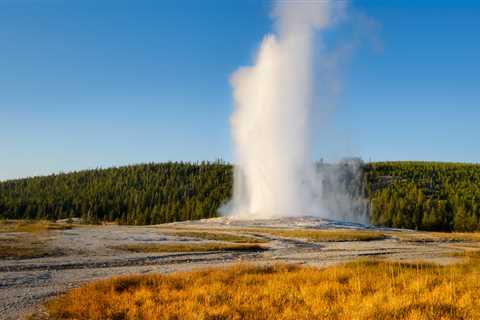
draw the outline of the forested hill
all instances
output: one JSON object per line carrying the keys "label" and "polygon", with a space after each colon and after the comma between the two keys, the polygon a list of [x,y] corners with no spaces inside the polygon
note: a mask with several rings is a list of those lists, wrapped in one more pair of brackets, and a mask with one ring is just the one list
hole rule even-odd
{"label": "forested hill", "polygon": [[370,219],[372,224],[423,230],[466,231],[480,230],[480,165],[476,164],[442,163],[426,162],[388,162],[384,163],[372,163],[364,167],[364,187],[370,202]]}
{"label": "forested hill", "polygon": [[[125,224],[153,224],[176,221],[214,217],[219,207],[230,199],[233,175],[231,165],[215,161],[215,163],[178,163],[146,164],[107,169],[101,169],[0,182],[0,218],[15,219],[61,219],[71,217],[81,217],[84,222],[116,221]],[[360,190],[369,200],[370,219],[373,224],[405,228],[429,230],[462,231],[480,230],[480,165],[424,162],[387,162],[361,165],[363,186],[343,181],[348,186],[344,189],[359,195],[359,190],[352,190],[351,185]]]}
{"label": "forested hill", "polygon": [[90,170],[70,173],[8,181],[0,183],[0,218],[14,219],[18,218],[37,219],[41,218],[58,219],[73,217],[81,217],[84,222],[93,223],[104,221],[115,221],[125,224],[151,224],[214,217],[220,205],[230,197],[232,180],[231,166],[218,161],[217,163],[179,163],[145,164],[115,168]]}

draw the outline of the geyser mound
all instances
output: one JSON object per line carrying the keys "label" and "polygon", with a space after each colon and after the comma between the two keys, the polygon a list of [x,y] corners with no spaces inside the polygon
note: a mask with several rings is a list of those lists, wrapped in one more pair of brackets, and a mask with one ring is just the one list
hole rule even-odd
{"label": "geyser mound", "polygon": [[186,222],[185,224],[194,224],[198,226],[216,228],[225,228],[229,227],[236,228],[262,228],[285,229],[304,229],[333,230],[338,229],[343,230],[348,229],[357,230],[380,229],[363,223],[349,222],[311,216],[286,217],[266,218],[258,218],[252,219],[248,217],[246,218],[234,217],[223,217],[204,219]]}

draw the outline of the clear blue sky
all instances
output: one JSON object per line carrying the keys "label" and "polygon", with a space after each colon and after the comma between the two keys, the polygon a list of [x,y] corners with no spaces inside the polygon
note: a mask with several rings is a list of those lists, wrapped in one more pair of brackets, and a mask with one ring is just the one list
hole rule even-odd
{"label": "clear blue sky", "polygon": [[[270,2],[257,0],[128,1],[114,0],[0,0],[0,179],[4,179],[64,171],[154,161],[232,159],[228,120],[233,107],[228,77],[238,66],[248,64],[262,36],[271,31]],[[377,22],[382,52],[360,45],[341,70],[342,93],[337,102],[337,111],[330,121],[331,133],[330,145],[324,153],[361,156],[366,160],[426,160],[480,162],[480,1],[353,1],[354,8]],[[322,145],[315,145],[315,157],[322,157]]]}

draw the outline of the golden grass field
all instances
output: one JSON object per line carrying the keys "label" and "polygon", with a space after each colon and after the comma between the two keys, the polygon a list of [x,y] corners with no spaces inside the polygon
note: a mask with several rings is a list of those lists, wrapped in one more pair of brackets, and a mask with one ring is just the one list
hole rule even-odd
{"label": "golden grass field", "polygon": [[124,276],[84,285],[48,302],[46,306],[51,319],[267,319],[474,319],[480,319],[480,256],[478,252],[465,254],[464,263],[447,266],[417,263],[413,264],[361,260],[323,269],[308,267],[282,265],[264,266],[238,265],[233,267],[167,275]]}

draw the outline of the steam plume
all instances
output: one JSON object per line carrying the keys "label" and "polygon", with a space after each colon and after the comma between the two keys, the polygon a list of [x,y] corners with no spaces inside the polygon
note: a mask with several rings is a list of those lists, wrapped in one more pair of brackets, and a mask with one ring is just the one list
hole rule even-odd
{"label": "steam plume", "polygon": [[310,153],[309,130],[309,116],[312,106],[313,87],[312,78],[313,41],[316,31],[320,31],[331,25],[341,8],[337,2],[324,0],[322,1],[279,1],[274,4],[273,15],[276,20],[276,32],[265,37],[260,46],[253,66],[242,67],[233,73],[231,80],[235,104],[235,109],[231,119],[232,133],[235,146],[234,156],[236,161],[234,196],[229,209],[230,213],[237,217],[264,218],[313,214],[321,216],[324,211],[320,197],[321,189]]}

